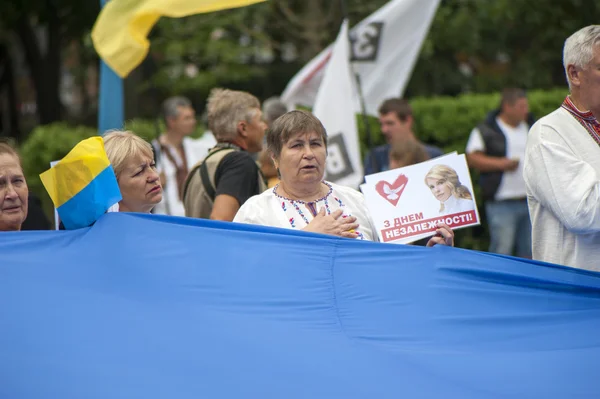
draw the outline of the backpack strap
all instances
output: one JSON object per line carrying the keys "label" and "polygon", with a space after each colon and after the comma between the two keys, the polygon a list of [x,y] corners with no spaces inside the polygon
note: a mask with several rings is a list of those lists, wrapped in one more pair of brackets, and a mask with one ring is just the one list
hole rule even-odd
{"label": "backpack strap", "polygon": [[[210,178],[208,174],[208,169],[207,164],[203,162],[200,167],[199,170],[202,183],[206,192],[210,199],[214,202],[214,201],[216,194],[215,188],[213,186],[210,181]],[[215,153],[217,152],[219,151],[215,151]]]}
{"label": "backpack strap", "polygon": [[198,170],[202,181],[203,186],[205,191],[212,201],[214,201],[216,194],[215,188],[210,181],[210,178],[208,174],[208,168],[206,162],[209,158],[218,153],[225,150],[230,150],[232,147],[222,147],[213,151],[208,155],[198,164],[190,171],[187,178],[183,189],[183,193],[182,198],[186,197],[187,192],[191,179],[194,173]]}

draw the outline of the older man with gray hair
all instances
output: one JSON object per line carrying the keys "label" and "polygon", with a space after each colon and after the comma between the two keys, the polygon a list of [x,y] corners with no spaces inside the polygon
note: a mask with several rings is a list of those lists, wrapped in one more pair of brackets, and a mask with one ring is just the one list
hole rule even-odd
{"label": "older man with gray hair", "polygon": [[264,101],[263,106],[263,113],[264,119],[269,127],[277,118],[288,112],[287,106],[281,101],[279,97],[275,96],[271,97]]}
{"label": "older man with gray hair", "polygon": [[[258,161],[261,171],[267,182],[268,188],[272,188],[279,182],[278,173],[273,161],[270,153],[266,148],[266,142],[265,142],[264,149],[258,156]],[[288,112],[288,108],[286,104],[282,102],[280,98],[276,96],[273,96],[264,101],[263,106],[263,118],[268,127],[270,127],[276,119]]]}
{"label": "older man with gray hair", "polygon": [[259,100],[254,96],[245,92],[220,89],[214,89],[210,94],[207,105],[209,126],[218,143],[205,158],[191,169],[184,187],[184,202],[186,216],[226,221],[232,221],[238,210],[248,198],[263,192],[267,187],[258,166],[250,154],[261,152],[266,126],[263,120]]}
{"label": "older man with gray hair", "polygon": [[162,106],[162,114],[166,128],[165,132],[152,142],[155,155],[155,159],[164,189],[163,200],[153,209],[154,213],[178,216],[185,216],[185,210],[182,200],[183,186],[188,173],[188,168],[203,159],[211,148],[217,143],[211,133],[205,133],[201,139],[193,139],[189,137],[194,131],[196,127],[195,112],[189,99],[176,95],[165,100]]}
{"label": "older man with gray hair", "polygon": [[570,91],[560,108],[542,118],[532,127],[527,145],[524,170],[532,227],[533,259],[584,269],[600,271],[600,55],[600,25],[592,25],[579,30],[565,41],[563,53],[563,63]]}

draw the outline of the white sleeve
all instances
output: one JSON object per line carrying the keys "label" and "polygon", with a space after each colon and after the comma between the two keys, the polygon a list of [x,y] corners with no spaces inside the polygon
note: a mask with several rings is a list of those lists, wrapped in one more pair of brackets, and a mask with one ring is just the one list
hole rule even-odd
{"label": "white sleeve", "polygon": [[471,132],[469,138],[466,148],[466,153],[469,154],[475,152],[485,152],[485,144],[483,140],[482,136],[478,128],[474,128]]}
{"label": "white sleeve", "polygon": [[257,213],[252,211],[252,202],[250,198],[241,206],[234,217],[233,222],[241,223],[254,224],[251,215]]}
{"label": "white sleeve", "polygon": [[[548,126],[536,125],[533,129],[543,129],[539,133],[541,139],[539,143],[529,148],[526,153],[524,167],[524,178],[530,195],[539,201],[541,205],[551,210],[554,214],[568,230],[576,234],[596,232],[600,231],[600,178],[592,166],[577,157],[556,131]],[[544,130],[548,130],[549,134],[544,134]]]}
{"label": "white sleeve", "polygon": [[265,211],[264,201],[261,201],[260,195],[256,195],[248,199],[240,208],[234,217],[233,222],[249,224],[262,225],[269,225],[268,222],[260,215],[263,215]]}
{"label": "white sleeve", "polygon": [[379,236],[378,238],[377,230],[373,221],[370,213],[367,206],[365,197],[363,193],[356,191],[356,201],[360,210],[360,213],[363,214],[366,219],[367,227],[370,228],[372,241],[377,242],[379,241]]}

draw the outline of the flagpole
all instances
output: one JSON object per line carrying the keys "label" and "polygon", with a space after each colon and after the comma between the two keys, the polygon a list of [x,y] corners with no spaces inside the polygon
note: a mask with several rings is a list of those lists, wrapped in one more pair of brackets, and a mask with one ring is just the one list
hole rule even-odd
{"label": "flagpole", "polygon": [[[350,44],[350,50],[351,58],[349,62],[351,69],[352,74],[354,77],[363,121],[368,149],[370,149],[373,147],[372,136],[367,112],[363,93],[361,79],[360,74],[355,71],[352,56],[353,53],[352,42],[350,35],[350,29],[348,29],[348,40]],[[347,5],[346,0],[340,0],[341,9],[343,18],[349,21],[349,17]]]}
{"label": "flagpole", "polygon": [[[98,114],[98,127],[99,135],[103,135],[107,130],[114,129],[119,129],[123,127],[124,111],[124,103],[123,80],[100,58],[100,66]],[[101,8],[109,1],[107,0],[100,0]]]}

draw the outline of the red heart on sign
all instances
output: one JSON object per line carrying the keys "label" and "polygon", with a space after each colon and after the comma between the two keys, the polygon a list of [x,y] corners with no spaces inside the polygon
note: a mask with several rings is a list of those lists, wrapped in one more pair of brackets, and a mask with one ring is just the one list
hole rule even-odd
{"label": "red heart on sign", "polygon": [[385,199],[393,205],[396,206],[406,186],[408,179],[405,175],[401,174],[395,181],[395,182],[391,184],[386,181],[379,181],[376,185],[376,191]]}

